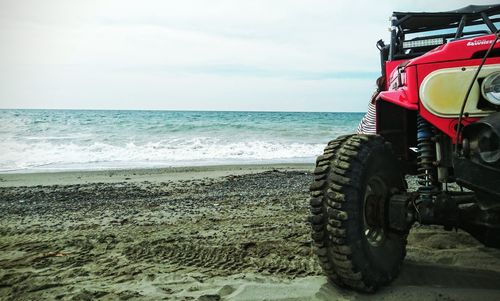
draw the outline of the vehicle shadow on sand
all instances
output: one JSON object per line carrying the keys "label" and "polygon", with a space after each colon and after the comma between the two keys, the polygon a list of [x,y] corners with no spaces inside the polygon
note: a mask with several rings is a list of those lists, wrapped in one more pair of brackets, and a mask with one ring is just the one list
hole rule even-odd
{"label": "vehicle shadow on sand", "polygon": [[325,283],[320,289],[315,297],[320,300],[334,300],[331,298],[339,298],[347,300],[392,300],[399,300],[403,298],[407,301],[412,300],[500,300],[500,272],[493,271],[432,264],[426,264],[409,261],[406,261],[398,278],[390,285],[381,289],[374,294],[367,294],[357,293],[349,290],[341,289],[330,283]]}
{"label": "vehicle shadow on sand", "polygon": [[395,281],[393,285],[400,286],[432,286],[437,287],[460,288],[487,289],[491,289],[500,290],[500,272],[488,270],[474,269],[451,266],[428,264],[406,261],[403,266],[400,275]]}

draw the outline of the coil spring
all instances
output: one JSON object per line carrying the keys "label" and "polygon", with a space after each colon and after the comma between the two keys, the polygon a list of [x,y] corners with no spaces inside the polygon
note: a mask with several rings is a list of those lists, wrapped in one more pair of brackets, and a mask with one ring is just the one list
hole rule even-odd
{"label": "coil spring", "polygon": [[434,144],[432,140],[434,133],[432,126],[425,120],[419,115],[417,118],[417,142],[418,154],[417,158],[418,170],[418,182],[420,186],[419,189],[422,193],[430,193],[434,189],[435,175],[434,160],[435,162],[435,153]]}

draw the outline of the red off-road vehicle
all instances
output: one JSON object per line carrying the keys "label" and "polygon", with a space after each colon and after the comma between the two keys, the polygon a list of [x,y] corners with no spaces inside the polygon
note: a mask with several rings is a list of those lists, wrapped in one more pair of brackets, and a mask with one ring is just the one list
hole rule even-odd
{"label": "red off-road vehicle", "polygon": [[[335,284],[369,293],[393,280],[398,274],[404,258],[408,232],[414,223],[429,225],[442,225],[446,230],[463,229],[487,246],[500,247],[500,42],[497,43],[500,26],[500,5],[470,6],[453,11],[434,13],[394,12],[391,19],[391,39],[387,46],[382,40],[377,43],[381,55],[382,75],[386,77],[386,86],[376,103],[376,135],[355,134],[339,137],[328,144],[323,154],[317,158],[314,181],[311,187],[311,213],[312,235],[323,270]],[[419,188],[409,191],[405,175],[417,175]]]}

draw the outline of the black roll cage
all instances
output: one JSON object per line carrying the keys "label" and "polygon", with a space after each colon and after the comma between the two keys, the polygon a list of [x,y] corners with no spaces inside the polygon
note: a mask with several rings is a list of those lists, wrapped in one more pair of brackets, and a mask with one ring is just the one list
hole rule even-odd
{"label": "black roll cage", "polygon": [[[492,34],[498,30],[494,23],[500,22],[500,5],[471,5],[457,10],[445,12],[394,12],[391,18],[391,39],[389,45],[384,45],[382,41],[377,42],[377,46],[381,52],[382,67],[385,61],[414,58],[423,54],[438,46],[417,47],[414,49],[403,48],[403,42],[410,42],[434,38],[443,38],[445,42],[449,39],[454,40],[476,35]],[[410,40],[405,40],[406,35],[411,34],[450,29],[457,28],[454,33],[446,33],[417,37]],[[465,26],[485,25],[489,30],[481,30],[464,32]],[[385,73],[384,68],[382,68],[382,73]],[[496,17],[490,19],[491,15]]]}

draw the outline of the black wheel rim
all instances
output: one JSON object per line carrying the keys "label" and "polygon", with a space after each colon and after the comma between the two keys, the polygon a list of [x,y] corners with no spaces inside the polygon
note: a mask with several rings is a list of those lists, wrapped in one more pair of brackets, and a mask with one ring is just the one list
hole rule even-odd
{"label": "black wheel rim", "polygon": [[364,224],[363,232],[368,243],[374,247],[380,247],[384,242],[386,237],[385,222],[385,202],[387,195],[387,187],[383,179],[377,176],[372,176],[367,182],[365,192],[363,208]]}

